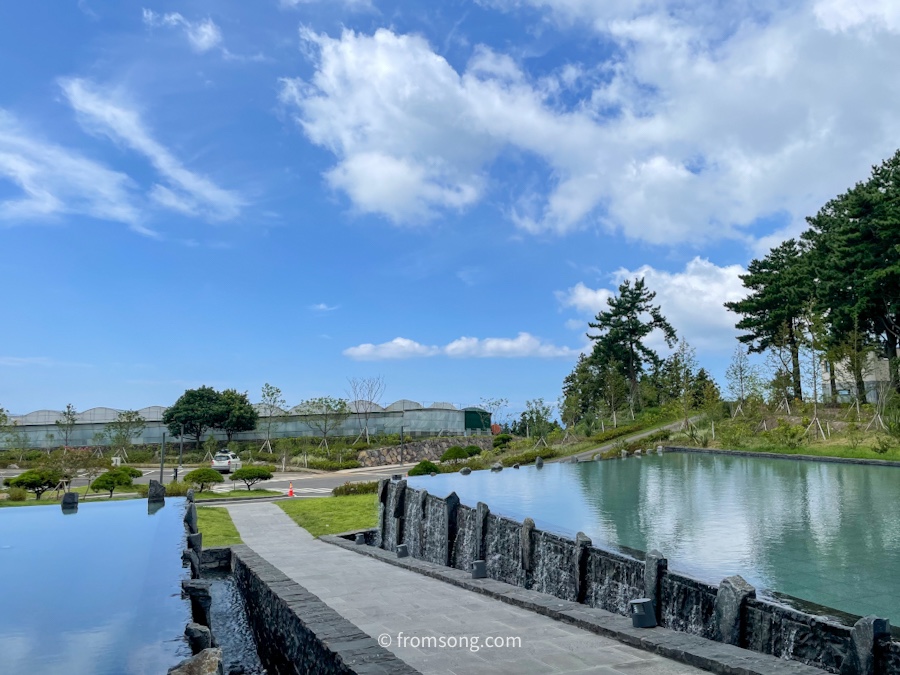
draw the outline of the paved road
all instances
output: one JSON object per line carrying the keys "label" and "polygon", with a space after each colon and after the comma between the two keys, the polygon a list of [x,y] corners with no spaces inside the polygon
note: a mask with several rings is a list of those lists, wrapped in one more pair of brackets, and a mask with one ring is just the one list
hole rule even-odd
{"label": "paved road", "polygon": [[[391,643],[385,647],[424,675],[473,675],[576,673],[584,675],[699,675],[702,671],[623,644],[450,584],[318,541],[293,522],[280,508],[270,503],[232,504],[227,506],[244,542],[260,555],[371,637],[387,635]],[[518,638],[521,643],[499,648],[442,648],[415,644],[424,637],[478,638],[483,646],[486,637]],[[399,644],[406,635],[407,645]]]}

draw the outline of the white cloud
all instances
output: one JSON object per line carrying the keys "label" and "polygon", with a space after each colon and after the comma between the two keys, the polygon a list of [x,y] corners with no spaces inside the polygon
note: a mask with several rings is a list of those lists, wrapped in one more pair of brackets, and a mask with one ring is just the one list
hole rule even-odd
{"label": "white cloud", "polygon": [[151,27],[165,26],[170,27],[180,27],[184,32],[192,48],[196,51],[201,53],[206,52],[220,45],[223,39],[220,29],[212,19],[208,18],[198,21],[189,21],[179,13],[172,13],[160,14],[148,9],[144,8],[142,14],[144,24]]}
{"label": "white cloud", "polygon": [[18,357],[0,356],[0,366],[9,367],[41,366],[46,367],[51,366],[53,362],[48,357]]}
{"label": "white cloud", "polygon": [[123,144],[146,157],[168,185],[156,185],[151,189],[150,196],[158,205],[189,215],[202,216],[215,221],[233,219],[239,215],[244,204],[242,198],[235,192],[223,189],[207,178],[185,168],[179,160],[150,134],[136,111],[118,100],[112,92],[102,90],[88,81],[80,79],[69,79],[60,81],[63,91],[86,129],[106,136]]}
{"label": "white cloud", "polygon": [[[335,0],[348,8],[354,10],[375,9],[371,0]],[[282,8],[295,9],[299,7],[314,4],[323,0],[280,0],[280,5]]]}
{"label": "white cloud", "polygon": [[[645,265],[634,270],[620,268],[611,277],[615,287],[625,280],[643,277],[648,288],[656,293],[654,303],[659,305],[663,314],[680,336],[684,336],[695,347],[705,350],[731,350],[734,344],[736,316],[724,308],[724,303],[742,299],[747,294],[739,277],[747,271],[740,265],[718,266],[708,260],[697,257],[689,261],[682,272],[670,272]],[[608,307],[606,300],[616,293],[610,288],[592,289],[580,282],[575,286],[556,295],[563,307],[570,307],[591,318]]]}
{"label": "white cloud", "polygon": [[526,332],[521,332],[514,338],[484,338],[462,337],[442,347],[425,345],[409,339],[399,337],[387,342],[376,345],[368,343],[346,349],[342,354],[356,360],[382,360],[427,357],[441,355],[453,358],[544,358],[573,357],[578,354],[579,350],[552,345]]}
{"label": "white cloud", "polygon": [[311,310],[319,312],[330,312],[338,309],[338,305],[331,306],[324,303],[318,303],[310,306]]}
{"label": "white cloud", "polygon": [[[868,173],[871,166],[893,152],[900,133],[900,82],[882,76],[900,60],[900,45],[894,33],[900,5],[892,1],[823,0],[801,3],[773,0],[712,3],[689,1],[497,0],[489,4],[510,9],[524,4],[544,9],[561,25],[592,26],[610,58],[573,71],[570,63],[560,69],[554,86],[533,78],[509,57],[478,47],[466,69],[456,70],[420,37],[379,30],[370,36],[347,30],[336,38],[304,31],[303,38],[314,54],[315,74],[308,80],[284,80],[281,93],[310,141],[331,151],[337,160],[325,179],[363,212],[382,214],[396,222],[419,222],[440,213],[462,211],[483,199],[497,178],[489,174],[493,161],[509,150],[542,161],[550,177],[545,187],[514,193],[506,209],[514,223],[526,231],[564,233],[593,223],[654,244],[702,243],[724,237],[746,241],[759,233],[749,228],[762,218],[798,222]],[[564,87],[590,70],[594,83],[580,100],[564,104],[552,99],[553,86]]]}
{"label": "white cloud", "polygon": [[0,109],[0,180],[6,179],[20,189],[21,196],[0,200],[0,222],[11,224],[34,220],[41,220],[67,214],[81,214],[104,220],[126,223],[137,231],[147,234],[152,233],[140,224],[140,215],[131,195],[133,184],[128,176],[110,169],[69,149],[49,143],[36,137],[11,114]]}

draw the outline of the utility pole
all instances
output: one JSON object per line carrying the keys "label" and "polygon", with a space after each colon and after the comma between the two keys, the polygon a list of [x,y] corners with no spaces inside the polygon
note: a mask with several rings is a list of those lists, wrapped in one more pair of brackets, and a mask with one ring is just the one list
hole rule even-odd
{"label": "utility pole", "polygon": [[162,437],[162,441],[160,455],[160,468],[159,481],[162,485],[164,481],[163,476],[164,465],[165,455],[165,442],[166,434],[167,433],[163,432]]}
{"label": "utility pole", "polygon": [[179,461],[178,466],[175,471],[175,478],[177,482],[179,472],[183,469],[183,456],[184,434],[184,423],[181,423],[181,431],[179,439],[180,440],[179,453]]}

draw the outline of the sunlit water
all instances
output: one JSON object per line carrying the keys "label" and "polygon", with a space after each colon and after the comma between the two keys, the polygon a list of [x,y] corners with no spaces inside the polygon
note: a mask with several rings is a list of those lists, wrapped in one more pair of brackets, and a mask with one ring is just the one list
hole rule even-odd
{"label": "sunlit water", "polygon": [[67,673],[74,675],[158,675],[190,654],[182,634],[189,619],[189,604],[180,597],[180,581],[188,575],[182,565],[184,499],[170,497],[162,509],[148,516],[146,500],[82,503],[75,514],[65,516],[58,505],[0,509],[0,673],[36,675]]}
{"label": "sunlit water", "polygon": [[455,490],[463,504],[474,506],[479,500],[487,503],[492,512],[519,520],[530,516],[540,528],[572,536],[583,530],[597,545],[646,551],[655,547],[668,556],[670,568],[713,583],[738,573],[763,592],[778,592],[856,615],[878,614],[900,625],[900,468],[690,453],[668,453],[621,460],[507,469],[497,473],[479,471],[467,476],[448,474],[410,479],[410,484],[442,497]]}

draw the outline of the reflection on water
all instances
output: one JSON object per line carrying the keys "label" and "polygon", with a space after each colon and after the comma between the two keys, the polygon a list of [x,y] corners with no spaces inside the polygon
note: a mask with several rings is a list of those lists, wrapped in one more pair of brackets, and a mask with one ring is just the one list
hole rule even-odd
{"label": "reflection on water", "polygon": [[494,512],[520,520],[530,515],[540,527],[572,536],[582,530],[598,544],[646,551],[655,547],[667,555],[670,567],[712,583],[732,574],[740,574],[761,590],[775,591],[854,614],[876,614],[900,621],[900,468],[685,453],[669,453],[619,460],[573,464],[549,464],[540,470],[531,467],[494,473],[484,471],[465,476],[450,474],[410,479],[410,484],[442,497],[455,490],[465,505],[486,502]]}
{"label": "reflection on water", "polygon": [[164,508],[148,516],[146,500],[80,504],[76,514],[63,515],[58,505],[0,509],[0,670],[5,673],[96,675],[158,675],[190,654],[182,635],[189,618],[189,606],[180,596],[180,581],[187,576],[180,559],[184,538],[182,498],[168,498]]}

